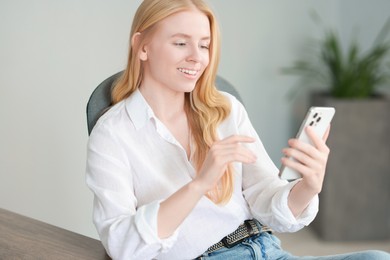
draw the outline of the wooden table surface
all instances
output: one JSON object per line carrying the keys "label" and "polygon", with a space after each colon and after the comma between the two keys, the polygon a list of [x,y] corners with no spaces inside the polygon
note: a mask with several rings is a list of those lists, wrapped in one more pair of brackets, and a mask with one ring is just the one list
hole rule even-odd
{"label": "wooden table surface", "polygon": [[106,254],[104,249],[100,241],[36,220],[5,210],[0,208],[0,259],[3,260],[13,259],[11,260],[26,259],[48,259],[52,260],[61,259],[92,259],[90,260],[110,259]]}

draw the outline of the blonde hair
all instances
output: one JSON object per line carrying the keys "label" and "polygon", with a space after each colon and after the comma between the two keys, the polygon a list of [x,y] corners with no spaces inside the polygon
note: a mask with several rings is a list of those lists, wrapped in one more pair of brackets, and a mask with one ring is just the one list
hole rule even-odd
{"label": "blonde hair", "polygon": [[[144,0],[137,10],[133,20],[130,37],[137,33],[141,33],[138,41],[132,45],[130,44],[127,68],[119,79],[115,84],[112,91],[112,104],[117,103],[131,95],[141,84],[143,76],[143,70],[141,62],[137,55],[140,47],[148,40],[153,33],[157,23],[167,17],[175,13],[183,11],[196,9],[204,13],[209,19],[211,35],[211,42],[209,48],[210,61],[208,66],[197,82],[194,90],[190,93],[185,93],[185,108],[194,141],[196,148],[194,156],[197,171],[199,171],[212,144],[218,140],[217,127],[230,114],[230,102],[214,87],[220,55],[220,37],[218,25],[213,13],[203,0]],[[233,173],[232,168],[230,165],[221,179],[219,185],[206,195],[216,203],[225,203],[230,200],[233,192]]]}

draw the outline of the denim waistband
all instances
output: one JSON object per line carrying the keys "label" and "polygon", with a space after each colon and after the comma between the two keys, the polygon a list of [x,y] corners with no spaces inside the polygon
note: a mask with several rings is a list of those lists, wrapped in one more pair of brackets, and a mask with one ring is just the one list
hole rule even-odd
{"label": "denim waistband", "polygon": [[[204,254],[210,253],[218,250],[224,248],[230,248],[243,242],[248,238],[258,235],[265,232],[272,233],[272,230],[268,227],[262,224],[256,219],[250,219],[252,220],[247,220],[242,224],[233,232],[226,236],[218,242],[208,248]],[[195,259],[201,259],[201,255],[200,257]]]}

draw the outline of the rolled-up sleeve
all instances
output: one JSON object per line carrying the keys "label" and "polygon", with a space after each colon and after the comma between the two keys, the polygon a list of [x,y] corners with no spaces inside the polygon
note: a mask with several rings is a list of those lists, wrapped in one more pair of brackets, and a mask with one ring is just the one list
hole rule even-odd
{"label": "rolled-up sleeve", "polygon": [[298,181],[296,181],[288,184],[274,195],[271,203],[272,207],[272,212],[277,216],[277,220],[280,225],[277,231],[280,232],[294,232],[310,224],[314,219],[318,211],[318,207],[319,201],[318,196],[315,196],[304,211],[297,217],[295,217],[288,206],[288,198],[290,191],[293,187]]}
{"label": "rolled-up sleeve", "polygon": [[177,231],[171,236],[165,239],[159,239],[157,232],[157,218],[160,202],[156,201],[138,207],[133,185],[132,169],[128,162],[126,154],[121,149],[120,143],[113,133],[103,127],[95,128],[90,137],[88,145],[87,158],[86,181],[88,186],[94,194],[94,198],[93,219],[102,243],[110,256],[114,259],[151,259],[172,247],[177,239]]}

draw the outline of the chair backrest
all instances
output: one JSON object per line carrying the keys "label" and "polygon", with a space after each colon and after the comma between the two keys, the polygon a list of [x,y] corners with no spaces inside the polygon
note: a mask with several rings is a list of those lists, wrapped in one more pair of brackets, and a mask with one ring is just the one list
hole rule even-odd
{"label": "chair backrest", "polygon": [[[111,104],[111,88],[116,79],[121,75],[123,71],[121,71],[109,77],[97,86],[91,95],[87,104],[86,110],[87,116],[88,134],[90,134],[94,126],[99,118],[104,112]],[[219,90],[227,92],[233,95],[241,102],[243,102],[239,94],[232,84],[223,78],[217,75],[216,81],[216,85]]]}

